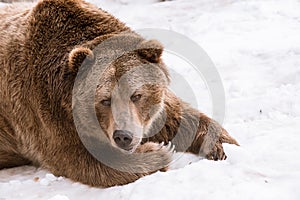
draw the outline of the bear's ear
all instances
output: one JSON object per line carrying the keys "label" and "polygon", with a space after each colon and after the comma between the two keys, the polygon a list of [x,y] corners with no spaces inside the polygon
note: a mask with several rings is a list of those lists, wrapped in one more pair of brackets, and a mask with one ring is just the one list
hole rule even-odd
{"label": "bear's ear", "polygon": [[91,49],[84,47],[76,47],[69,53],[68,62],[68,67],[70,72],[77,73],[79,68],[82,64],[85,61],[89,62],[93,62],[94,60],[94,55]]}
{"label": "bear's ear", "polygon": [[149,61],[154,63],[158,63],[162,54],[163,50],[163,47],[161,43],[156,40],[148,40],[140,43],[137,48],[139,48],[136,50],[139,55],[140,56],[145,59]]}

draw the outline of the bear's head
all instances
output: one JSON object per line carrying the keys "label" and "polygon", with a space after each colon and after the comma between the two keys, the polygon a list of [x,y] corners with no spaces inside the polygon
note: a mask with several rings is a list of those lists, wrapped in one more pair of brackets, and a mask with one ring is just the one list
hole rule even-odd
{"label": "bear's head", "polygon": [[[138,37],[129,38],[125,39],[125,47],[131,44],[130,50],[116,47],[115,44],[109,43],[108,48],[102,48],[93,51],[86,47],[80,47],[75,49],[70,53],[69,60],[69,64],[70,70],[76,71],[78,67],[78,63],[84,63],[83,60],[93,60],[93,65],[102,65],[107,62],[102,70],[97,87],[95,97],[95,107],[96,113],[100,126],[112,145],[127,151],[132,152],[136,149],[143,139],[148,133],[153,123],[163,115],[164,106],[165,92],[169,83],[169,75],[166,67],[161,58],[163,50],[162,46],[158,41],[152,40],[145,40]],[[117,55],[114,58],[113,54]]]}

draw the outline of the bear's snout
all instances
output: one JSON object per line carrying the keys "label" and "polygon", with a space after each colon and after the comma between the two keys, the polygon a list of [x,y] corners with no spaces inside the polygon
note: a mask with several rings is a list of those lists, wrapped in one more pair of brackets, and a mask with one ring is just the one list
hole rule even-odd
{"label": "bear's snout", "polygon": [[119,147],[125,150],[130,150],[132,141],[133,139],[133,133],[129,132],[131,131],[121,130],[115,130],[113,134],[113,138],[118,147]]}

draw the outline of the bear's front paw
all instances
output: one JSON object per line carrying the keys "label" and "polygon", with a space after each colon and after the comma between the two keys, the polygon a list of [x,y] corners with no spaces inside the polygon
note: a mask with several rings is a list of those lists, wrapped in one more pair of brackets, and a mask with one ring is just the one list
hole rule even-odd
{"label": "bear's front paw", "polygon": [[210,160],[216,160],[214,161],[221,160],[225,160],[227,157],[225,153],[221,142],[217,142],[213,148],[209,151],[207,152],[210,152],[206,154],[205,157],[206,158]]}
{"label": "bear's front paw", "polygon": [[159,143],[161,144],[150,142],[148,142],[144,144],[139,146],[136,150],[135,153],[140,153],[145,155],[145,159],[151,159],[151,164],[152,162],[153,166],[157,166],[157,168],[155,169],[162,171],[167,171],[168,167],[172,160],[172,157],[175,147],[170,141],[167,145],[164,145],[164,143]]}

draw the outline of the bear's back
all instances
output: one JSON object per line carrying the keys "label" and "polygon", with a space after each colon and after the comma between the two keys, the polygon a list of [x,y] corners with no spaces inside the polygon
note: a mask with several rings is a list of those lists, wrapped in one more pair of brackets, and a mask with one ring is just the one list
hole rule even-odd
{"label": "bear's back", "polygon": [[3,99],[7,94],[7,87],[6,83],[9,78],[9,72],[11,67],[9,63],[16,62],[16,57],[15,55],[22,51],[21,45],[23,46],[26,29],[26,22],[30,12],[30,9],[33,7],[33,3],[16,3],[8,6],[0,7],[0,33],[1,37],[0,42],[0,98]]}
{"label": "bear's back", "polygon": [[0,44],[0,71],[4,66],[4,62],[6,63],[9,58],[11,53],[14,53],[18,46],[22,44],[24,40],[26,27],[25,25],[31,9],[34,5],[31,3],[16,3],[11,5],[3,7],[0,7],[0,33],[1,37]]}

